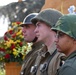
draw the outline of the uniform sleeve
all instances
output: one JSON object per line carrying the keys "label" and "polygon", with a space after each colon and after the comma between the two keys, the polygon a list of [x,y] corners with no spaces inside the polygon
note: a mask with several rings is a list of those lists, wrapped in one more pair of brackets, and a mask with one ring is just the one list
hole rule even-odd
{"label": "uniform sleeve", "polygon": [[76,70],[69,66],[64,68],[63,68],[58,75],[76,75]]}

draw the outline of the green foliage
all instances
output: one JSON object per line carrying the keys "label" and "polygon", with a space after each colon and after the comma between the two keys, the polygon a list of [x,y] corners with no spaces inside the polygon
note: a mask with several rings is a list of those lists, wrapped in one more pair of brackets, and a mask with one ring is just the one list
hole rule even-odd
{"label": "green foliage", "polygon": [[5,75],[5,70],[3,65],[5,64],[1,63],[0,64],[0,75]]}

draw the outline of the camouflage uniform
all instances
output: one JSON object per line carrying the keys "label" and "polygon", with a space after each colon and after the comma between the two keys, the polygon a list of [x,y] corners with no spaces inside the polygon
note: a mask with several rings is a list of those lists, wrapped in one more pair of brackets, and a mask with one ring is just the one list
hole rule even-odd
{"label": "camouflage uniform", "polygon": [[[56,31],[60,31],[71,37],[76,40],[76,15],[72,14],[67,14],[69,15],[65,15],[60,18],[57,22],[55,27],[51,28]],[[66,59],[64,65],[62,65],[62,67],[58,70],[57,75],[76,75],[76,50],[74,50]]]}

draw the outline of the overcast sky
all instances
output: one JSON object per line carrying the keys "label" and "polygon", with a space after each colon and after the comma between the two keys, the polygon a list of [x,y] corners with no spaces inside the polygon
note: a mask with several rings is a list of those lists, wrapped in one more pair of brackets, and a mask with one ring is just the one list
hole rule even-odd
{"label": "overcast sky", "polygon": [[12,2],[17,2],[19,0],[1,0],[0,2],[0,6],[6,5]]}
{"label": "overcast sky", "polygon": [[[8,26],[8,21],[7,23],[8,19],[6,18],[4,22],[3,20],[4,16],[0,16],[0,37],[4,35],[4,34],[7,30]],[[13,2],[18,2],[18,0],[1,0],[0,2],[0,6],[3,6]]]}

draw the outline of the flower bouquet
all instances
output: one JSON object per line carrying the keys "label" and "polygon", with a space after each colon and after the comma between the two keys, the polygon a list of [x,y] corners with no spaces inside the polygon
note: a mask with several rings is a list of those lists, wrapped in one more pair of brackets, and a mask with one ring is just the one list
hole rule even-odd
{"label": "flower bouquet", "polygon": [[25,56],[31,49],[31,45],[30,45],[24,41],[24,39],[21,28],[20,26],[21,22],[13,22],[12,24],[12,28],[8,29],[9,30],[5,33],[3,38],[4,38],[2,42],[0,42],[0,61],[5,62],[17,62],[21,63],[23,60]]}

